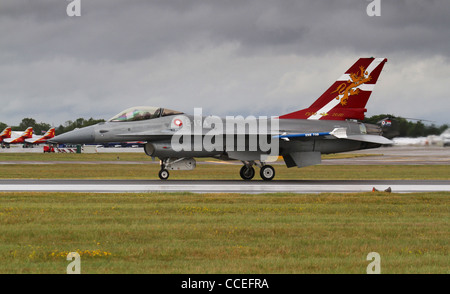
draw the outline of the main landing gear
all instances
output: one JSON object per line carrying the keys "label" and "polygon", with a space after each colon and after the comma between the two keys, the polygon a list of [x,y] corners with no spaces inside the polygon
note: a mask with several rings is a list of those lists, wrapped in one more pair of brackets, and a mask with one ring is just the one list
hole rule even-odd
{"label": "main landing gear", "polygon": [[254,170],[253,165],[258,165],[260,168],[260,175],[263,180],[268,181],[272,180],[274,178],[275,174],[275,170],[272,166],[261,163],[257,164],[257,163],[252,161],[250,162],[244,162],[243,161],[244,165],[240,170],[240,175],[243,180],[250,180],[254,177],[255,173],[255,168]]}

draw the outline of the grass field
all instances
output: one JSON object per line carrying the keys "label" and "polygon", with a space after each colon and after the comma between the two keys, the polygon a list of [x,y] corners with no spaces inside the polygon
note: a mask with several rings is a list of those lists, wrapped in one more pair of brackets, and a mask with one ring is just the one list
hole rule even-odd
{"label": "grass field", "polygon": [[[450,192],[402,194],[383,193],[333,194],[202,194],[180,193],[112,194],[82,193],[0,193],[0,273],[66,273],[68,253],[76,251],[81,255],[81,273],[365,273],[369,263],[366,259],[368,252],[378,252],[381,257],[381,273],[450,273],[449,242]],[[30,154],[26,156],[14,154],[2,154],[0,161],[48,161],[48,164],[0,164],[0,179],[48,178],[119,179],[157,179],[159,164],[113,164],[104,161],[150,161],[144,154]],[[276,165],[276,180],[341,179],[424,179],[450,180],[450,165],[387,166],[376,165],[366,166],[323,165],[288,169],[283,165]],[[239,165],[205,163],[201,160],[194,171],[172,171],[170,179],[239,179]],[[89,161],[93,164],[79,164],[75,161]],[[74,161],[63,164],[57,161]]]}
{"label": "grass field", "polygon": [[[274,180],[310,180],[314,179],[325,180],[383,179],[393,180],[408,179],[421,179],[450,180],[450,165],[435,165],[402,166],[394,165],[390,166],[376,165],[367,166],[347,165],[331,166],[320,165],[301,168],[287,168],[283,165],[275,165],[276,175]],[[7,179],[111,179],[158,179],[159,164],[104,164],[98,162],[94,164],[36,164],[28,165],[12,164],[0,165],[0,178]],[[241,180],[239,173],[240,165],[218,164],[198,164],[196,169],[192,171],[171,171],[169,181],[174,179],[193,180],[208,179]],[[257,173],[254,180],[262,180]]]}
{"label": "grass field", "polygon": [[[0,159],[3,163],[0,167],[0,179],[131,179],[158,179],[159,161],[152,162],[151,158],[141,153],[108,153],[86,154],[59,154],[23,153],[2,153]],[[288,168],[283,164],[275,164],[276,175],[274,180],[308,180],[319,179],[328,180],[381,179],[402,180],[400,179],[450,180],[450,165],[372,165],[368,166],[352,165],[319,165],[302,168]],[[197,168],[192,171],[170,171],[170,179],[182,179],[187,180],[210,179],[240,180],[239,171],[241,164],[234,164],[214,159],[198,159]],[[323,158],[347,158],[373,156],[373,154],[338,154],[324,155]],[[42,164],[7,164],[8,161],[32,161]],[[258,173],[253,180],[261,180]],[[217,164],[207,164],[213,161]],[[123,164],[128,162],[136,164]],[[66,163],[57,164],[61,161]],[[83,164],[77,163],[82,160]]]}
{"label": "grass field", "polygon": [[370,251],[378,252],[381,257],[381,273],[449,273],[449,228],[450,192],[420,194],[394,194],[382,193],[301,195],[295,194],[191,194],[187,193],[161,194],[29,193],[0,193],[0,273],[65,273],[69,261],[65,260],[68,252],[78,251],[81,256],[81,273],[365,273],[368,263],[365,258]]}

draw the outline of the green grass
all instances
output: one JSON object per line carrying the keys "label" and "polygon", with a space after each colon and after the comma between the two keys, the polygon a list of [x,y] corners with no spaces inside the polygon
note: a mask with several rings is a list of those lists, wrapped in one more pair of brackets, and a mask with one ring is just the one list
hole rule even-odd
{"label": "green grass", "polygon": [[[159,161],[152,162],[151,158],[142,153],[107,153],[85,154],[72,154],[14,153],[2,153],[0,157],[0,161],[7,163],[9,161],[34,161],[38,164],[0,164],[0,178],[7,179],[23,178],[30,179],[68,179],[72,178],[83,179],[158,179]],[[288,168],[283,164],[275,164],[276,174],[275,180],[303,180],[322,179],[326,180],[359,179],[422,179],[450,180],[450,165],[418,165],[414,166],[398,165],[372,165],[368,166],[352,165],[320,165],[303,168]],[[196,169],[192,171],[170,171],[170,179],[184,179],[188,180],[205,179],[213,179],[240,180],[239,171],[241,167],[240,162],[226,162],[210,158],[200,158]],[[372,156],[375,154],[336,154],[324,155],[323,158],[346,158]],[[215,162],[218,164],[204,164],[209,161]],[[126,162],[136,162],[136,164],[122,164]],[[254,178],[260,180],[258,173]],[[57,163],[62,161],[74,163]],[[86,162],[81,164],[76,161]]]}
{"label": "green grass", "polygon": [[[402,179],[445,180],[450,180],[450,165],[421,165],[413,166],[391,165],[374,165],[366,166],[350,165],[329,165],[320,165],[303,168],[288,168],[284,165],[274,165],[276,172],[275,180],[311,180],[315,179],[324,180],[383,179],[398,180]],[[0,178],[5,179],[97,179],[158,179],[159,164],[103,164],[97,161],[96,164],[35,164],[30,165],[10,164],[0,164]],[[194,171],[171,171],[169,181],[174,179],[193,180],[209,179],[240,180],[239,171],[241,165],[217,164],[203,164],[199,163]],[[261,180],[258,173],[253,180]]]}
{"label": "green grass", "polygon": [[397,194],[379,193],[305,195],[301,194],[192,194],[188,193],[108,194],[82,193],[0,193],[0,273],[65,273],[69,262],[65,259],[68,252],[77,251],[81,253],[81,273],[365,273],[369,261],[365,261],[368,253],[374,251],[381,255],[381,273],[449,273],[449,228],[450,192]]}
{"label": "green grass", "polygon": [[[449,192],[398,194],[376,193],[306,195],[302,194],[223,194],[157,193],[135,194],[57,193],[30,193],[0,193],[0,273],[65,273],[68,262],[66,258],[68,252],[78,251],[81,255],[82,273],[365,273],[369,261],[365,261],[368,253],[374,251],[381,255],[381,273],[450,273],[449,268]],[[157,179],[159,164],[111,164],[103,161],[149,161],[149,157],[138,153],[115,154],[0,154],[0,161],[48,161],[48,164],[0,164],[0,179],[23,178],[146,179]],[[287,168],[283,165],[276,165],[276,180],[389,179],[427,179],[450,180],[450,165],[387,166],[329,166],[321,165],[304,168]],[[239,165],[201,163],[212,159],[201,160],[194,171],[172,171],[169,179],[239,179]],[[93,164],[58,164],[57,161],[92,161]]]}

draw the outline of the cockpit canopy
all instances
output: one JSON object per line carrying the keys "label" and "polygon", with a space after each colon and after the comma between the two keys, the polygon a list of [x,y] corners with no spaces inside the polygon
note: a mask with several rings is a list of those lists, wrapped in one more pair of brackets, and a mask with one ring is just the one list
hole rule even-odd
{"label": "cockpit canopy", "polygon": [[183,114],[182,112],[171,110],[171,109],[155,107],[147,106],[139,106],[135,107],[132,107],[125,110],[116,115],[107,121],[112,122],[124,122],[135,121],[146,120],[165,116]]}

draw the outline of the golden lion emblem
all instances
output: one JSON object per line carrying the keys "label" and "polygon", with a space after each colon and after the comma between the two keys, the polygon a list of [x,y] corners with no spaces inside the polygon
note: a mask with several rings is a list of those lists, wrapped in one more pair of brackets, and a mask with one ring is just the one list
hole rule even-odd
{"label": "golden lion emblem", "polygon": [[[337,99],[341,99],[340,102],[343,106],[347,105],[349,96],[356,95],[360,92],[360,89],[354,89],[357,87],[371,80],[371,76],[365,70],[365,69],[362,65],[360,68],[360,72],[350,74],[350,80],[341,84],[337,87],[335,91],[330,93],[338,93]],[[347,85],[348,81],[351,83]]]}

